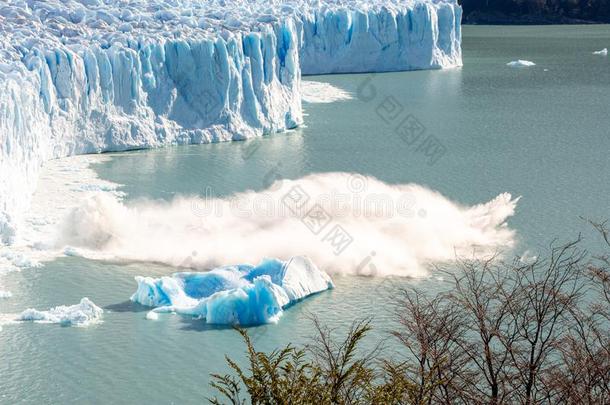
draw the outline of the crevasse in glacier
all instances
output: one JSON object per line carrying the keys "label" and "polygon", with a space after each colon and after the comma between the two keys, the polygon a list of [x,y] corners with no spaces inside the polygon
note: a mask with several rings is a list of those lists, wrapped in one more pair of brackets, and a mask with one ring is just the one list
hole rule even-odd
{"label": "crevasse in glacier", "polygon": [[243,325],[253,325],[277,322],[281,316],[284,308],[310,295],[333,288],[333,284],[329,276],[323,271],[319,270],[308,257],[296,256],[285,262],[275,259],[265,259],[258,266],[245,265],[227,266],[204,272],[177,273],[170,277],[163,277],[156,279],[148,277],[135,277],[139,287],[130,299],[145,306],[156,307],[147,319],[156,319],[155,312],[174,312],[203,318],[208,324]]}
{"label": "crevasse in glacier", "polygon": [[113,2],[94,0],[7,0],[0,5],[0,243],[9,243],[15,239],[21,213],[27,208],[42,163],[50,159],[76,154],[156,147],[174,144],[203,143],[244,139],[296,127],[302,123],[300,74],[427,69],[461,65],[461,9],[455,0],[383,0],[372,3],[358,0],[321,2],[312,0],[279,1],[241,0],[193,1],[128,0]]}

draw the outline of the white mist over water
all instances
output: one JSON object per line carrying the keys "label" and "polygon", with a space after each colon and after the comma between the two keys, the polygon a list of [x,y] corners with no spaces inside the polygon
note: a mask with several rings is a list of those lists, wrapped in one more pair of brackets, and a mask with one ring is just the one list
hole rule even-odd
{"label": "white mist over water", "polygon": [[38,186],[33,196],[30,208],[26,214],[14,244],[9,246],[0,245],[0,276],[4,273],[30,267],[39,267],[42,262],[51,260],[58,256],[54,249],[58,226],[66,215],[75,207],[80,205],[83,201],[95,195],[104,194],[109,194],[118,199],[122,197],[123,193],[119,191],[121,185],[100,179],[90,165],[103,162],[111,158],[107,155],[84,155],[47,161],[43,168]]}
{"label": "white mist over water", "polygon": [[32,198],[30,208],[25,214],[14,244],[8,246],[0,244],[0,298],[12,298],[12,293],[4,289],[2,280],[3,276],[11,272],[26,268],[39,267],[63,254],[55,248],[58,226],[69,211],[91,196],[107,193],[118,199],[123,195],[118,189],[121,185],[100,179],[90,164],[103,162],[109,159],[109,155],[84,155],[52,160],[45,163],[42,169],[37,188]]}
{"label": "white mist over water", "polygon": [[85,200],[67,216],[61,227],[56,247],[68,246],[66,253],[104,260],[147,261],[202,270],[221,265],[258,262],[264,257],[286,258],[306,254],[323,270],[336,274],[425,276],[427,264],[453,260],[458,255],[487,254],[513,247],[516,233],[507,226],[506,220],[515,213],[517,200],[505,193],[486,203],[468,207],[449,200],[437,192],[415,184],[389,185],[374,178],[348,173],[312,174],[297,180],[279,180],[262,192],[247,191],[225,198],[179,196],[170,202],[140,200],[126,204],[111,194],[99,194]]}

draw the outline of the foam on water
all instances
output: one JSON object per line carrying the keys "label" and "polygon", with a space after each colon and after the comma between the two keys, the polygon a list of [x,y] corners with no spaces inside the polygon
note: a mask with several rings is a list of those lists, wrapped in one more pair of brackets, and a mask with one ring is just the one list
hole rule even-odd
{"label": "foam on water", "polygon": [[308,103],[330,103],[338,101],[349,100],[353,98],[352,94],[344,90],[327,83],[303,80],[302,83],[302,87],[301,92],[302,100]]}

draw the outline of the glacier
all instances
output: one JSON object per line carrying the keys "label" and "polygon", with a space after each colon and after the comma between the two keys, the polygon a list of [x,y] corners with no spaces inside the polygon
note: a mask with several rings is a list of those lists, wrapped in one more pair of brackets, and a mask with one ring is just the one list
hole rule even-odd
{"label": "glacier", "polygon": [[303,123],[301,100],[301,76],[313,74],[448,68],[461,65],[461,9],[456,0],[382,0],[378,1],[254,0],[125,0],[121,1],[81,0],[4,0],[0,6],[0,244],[15,244],[23,214],[29,205],[42,165],[46,161],[71,155],[158,147],[170,145],[241,140],[295,128]]}
{"label": "glacier", "polygon": [[198,317],[205,320],[207,324],[249,326],[270,323],[277,323],[285,308],[313,294],[334,288],[334,284],[328,275],[317,267],[308,257],[297,256],[285,261],[274,259],[266,259],[256,266],[246,264],[220,267],[206,272],[188,272],[176,273],[169,277],[154,278],[137,276],[136,280],[138,285],[137,290],[131,297],[132,302],[155,308],[147,314],[146,319],[157,320],[159,312],[171,312]]}

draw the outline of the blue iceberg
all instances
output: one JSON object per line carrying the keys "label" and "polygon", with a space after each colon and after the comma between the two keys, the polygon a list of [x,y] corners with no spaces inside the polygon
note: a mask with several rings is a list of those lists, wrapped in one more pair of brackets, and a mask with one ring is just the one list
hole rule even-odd
{"label": "blue iceberg", "polygon": [[275,259],[265,259],[258,266],[246,265],[225,266],[206,272],[184,272],[176,273],[169,277],[154,278],[137,276],[138,289],[131,297],[132,301],[155,308],[147,315],[147,319],[156,319],[159,312],[172,312],[199,317],[209,324],[234,325],[247,326],[278,322],[285,308],[313,294],[333,288],[334,284],[328,274],[321,270],[307,257],[298,256],[286,261]]}

